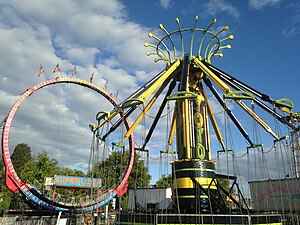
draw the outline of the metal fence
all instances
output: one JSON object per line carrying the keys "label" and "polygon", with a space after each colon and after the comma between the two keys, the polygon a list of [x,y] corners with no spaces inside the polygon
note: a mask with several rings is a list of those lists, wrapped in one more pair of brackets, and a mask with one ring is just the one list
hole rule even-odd
{"label": "metal fence", "polygon": [[62,218],[58,220],[57,215],[56,217],[50,216],[22,216],[17,215],[19,216],[8,216],[0,217],[0,224],[3,225],[58,225],[56,224],[63,225],[75,225],[84,224],[84,220],[83,216],[78,216],[70,218]]}

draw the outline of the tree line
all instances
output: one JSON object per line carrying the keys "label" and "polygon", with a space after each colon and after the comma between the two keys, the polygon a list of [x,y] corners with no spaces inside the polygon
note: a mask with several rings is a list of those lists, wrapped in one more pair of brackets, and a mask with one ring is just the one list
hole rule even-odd
{"label": "tree line", "polygon": [[[107,187],[113,187],[120,182],[122,175],[127,166],[129,155],[129,151],[121,152],[114,152],[109,155],[107,159],[98,162],[93,166],[91,170],[86,173],[80,170],[59,166],[59,162],[54,158],[50,157],[44,149],[36,155],[32,155],[31,148],[28,144],[23,143],[16,146],[11,156],[11,159],[15,170],[21,180],[27,183],[32,183],[36,182],[43,185],[45,177],[54,177],[54,175],[62,175],[88,177],[102,178],[102,186]],[[1,160],[0,165],[3,169],[0,173],[0,210],[13,209],[22,209],[26,207],[19,195],[11,192],[7,188],[5,182],[5,170],[3,160]],[[144,162],[138,154],[135,154],[134,165],[128,183],[128,189],[142,188],[146,188],[150,187],[151,176]],[[60,188],[59,193],[64,196],[68,197],[79,196],[87,196],[87,189],[68,189]],[[172,181],[172,174],[167,175],[163,174],[157,182],[151,186],[158,188],[166,188],[171,187]],[[122,208],[127,209],[128,194],[126,193],[119,200]],[[218,181],[225,189],[229,191],[229,179],[219,179]]]}
{"label": "tree line", "polygon": [[[59,162],[54,158],[50,157],[45,150],[42,151],[36,155],[32,155],[31,148],[28,144],[23,143],[17,145],[14,149],[11,158],[14,168],[20,179],[25,182],[44,184],[44,177],[54,177],[54,175],[83,176],[81,177],[97,177],[102,179],[103,186],[112,187],[120,181],[122,171],[126,168],[128,160],[129,153],[113,152],[106,160],[96,163],[91,170],[86,173],[80,170],[68,168],[68,167],[59,166]],[[3,169],[0,174],[0,210],[11,209],[19,209],[26,208],[18,194],[13,193],[8,190],[5,183],[5,170],[3,160],[1,160],[0,164]],[[151,178],[151,176],[148,171],[143,162],[137,154],[134,160],[134,165],[128,184],[128,188],[149,187]],[[87,195],[87,189],[66,189],[60,188],[59,193],[65,196],[82,196]],[[122,198],[123,202],[122,207],[126,209],[127,196],[126,195]]]}

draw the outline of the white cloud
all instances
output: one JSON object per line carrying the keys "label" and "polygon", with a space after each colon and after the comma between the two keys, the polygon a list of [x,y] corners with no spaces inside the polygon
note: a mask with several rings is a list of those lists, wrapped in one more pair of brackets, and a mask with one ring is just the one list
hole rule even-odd
{"label": "white cloud", "polygon": [[230,16],[234,17],[235,18],[239,18],[240,16],[240,14],[237,8],[237,7],[234,6],[228,3],[227,1],[223,0],[210,0],[204,5],[206,10],[207,15],[215,16],[218,14],[222,13],[226,13]]}
{"label": "white cloud", "polygon": [[98,54],[100,53],[99,49],[95,48],[87,48],[73,47],[75,48],[66,49],[66,57],[72,62],[77,65],[81,65],[84,66],[88,65],[92,65],[95,59],[96,54]]}
{"label": "white cloud", "polygon": [[259,10],[265,7],[274,6],[278,5],[279,4],[284,0],[250,0],[249,2],[249,6],[252,8]]}
{"label": "white cloud", "polygon": [[289,29],[284,29],[282,30],[282,34],[287,37],[290,37],[298,35],[300,33],[300,29],[299,28],[295,26],[296,27],[293,27]]}
{"label": "white cloud", "polygon": [[168,9],[170,7],[171,1],[172,0],[160,0],[160,4],[164,9]]}
{"label": "white cloud", "polygon": [[[11,1],[7,7],[11,11],[5,16],[12,15],[17,15],[14,24],[7,20],[2,20],[6,26],[11,26],[20,28],[25,26],[24,30],[30,29],[37,33],[43,33],[40,27],[47,27],[51,46],[52,45],[55,50],[56,55],[63,58],[68,53],[69,49],[77,49],[82,48],[82,51],[89,50],[95,48],[99,51],[109,53],[114,52],[115,56],[128,65],[128,63],[132,63],[136,66],[142,66],[147,64],[151,61],[145,55],[145,50],[143,46],[143,42],[148,39],[147,34],[147,30],[139,25],[126,20],[126,14],[123,4],[117,1],[111,1],[107,4],[102,1],[94,1],[88,4],[70,1],[65,1],[62,3],[55,1],[37,2],[37,4],[25,4],[21,7],[20,2],[15,1]],[[41,8],[54,8],[57,10],[48,10],[42,12]],[[7,11],[5,7],[2,11]],[[134,58],[139,60],[133,60]]]}
{"label": "white cloud", "polygon": [[287,15],[289,15],[288,18],[289,21],[288,22],[282,30],[282,33],[284,36],[289,38],[294,37],[300,34],[300,30],[299,26],[300,22],[300,2],[290,2],[288,3],[286,8],[290,11],[289,12]]}
{"label": "white cloud", "polygon": [[[77,77],[88,80],[94,71],[94,83],[102,88],[106,81],[109,81],[108,92],[115,95],[119,89],[119,100],[123,99],[137,89],[140,83],[151,78],[153,74],[147,79],[146,75],[159,67],[153,63],[153,59],[145,54],[146,50],[143,44],[147,39],[148,29],[126,19],[126,9],[120,1],[89,1],[88,3],[79,1],[58,1],[34,1],[28,4],[24,1],[10,1],[2,4],[0,11],[0,51],[5,54],[0,55],[0,97],[6,100],[0,102],[0,115],[1,119],[5,118],[10,108],[21,92],[41,81],[58,76],[69,76],[76,64],[77,68]],[[95,123],[95,116],[97,112],[111,110],[112,106],[96,95],[86,89],[70,85],[55,85],[38,91],[28,98],[20,108],[15,116],[10,137],[10,144],[11,150],[19,143],[28,143],[32,148],[34,154],[44,149],[66,166],[77,165],[87,165],[91,138],[88,123]],[[58,62],[63,73],[52,74],[53,69]],[[46,69],[39,79],[36,74],[41,64]]]}

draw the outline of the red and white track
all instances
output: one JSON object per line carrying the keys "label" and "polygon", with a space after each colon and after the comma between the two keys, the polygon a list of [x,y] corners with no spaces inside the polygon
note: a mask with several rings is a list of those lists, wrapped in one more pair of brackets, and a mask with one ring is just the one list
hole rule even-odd
{"label": "red and white track", "polygon": [[[56,79],[47,80],[27,89],[19,98],[14,104],[8,114],[5,121],[2,134],[2,155],[6,172],[6,184],[9,190],[13,192],[17,193],[21,192],[21,194],[31,201],[35,205],[39,206],[39,208],[49,209],[49,203],[45,202],[38,195],[34,195],[32,191],[33,187],[27,184],[20,179],[17,174],[13,166],[11,159],[9,148],[9,139],[10,129],[14,116],[18,109],[25,100],[32,94],[39,89],[43,88],[43,87],[59,83],[71,83],[86,87],[95,91],[103,96],[115,107],[117,104],[113,98],[104,90],[89,82],[75,78],[54,78]],[[129,138],[129,146],[130,156],[128,164],[126,171],[124,175],[118,186],[113,190],[111,190],[111,194],[105,199],[101,199],[92,205],[88,205],[84,207],[87,210],[91,210],[95,208],[95,206],[100,207],[107,203],[110,199],[117,195],[118,196],[123,195],[126,190],[128,181],[133,165],[135,152],[134,147],[133,134]],[[59,203],[59,207],[54,208],[54,210],[68,210],[69,207],[64,208],[64,205],[60,204]],[[127,119],[125,119],[125,124],[127,131],[129,128],[129,124]],[[83,207],[79,207],[82,211]]]}

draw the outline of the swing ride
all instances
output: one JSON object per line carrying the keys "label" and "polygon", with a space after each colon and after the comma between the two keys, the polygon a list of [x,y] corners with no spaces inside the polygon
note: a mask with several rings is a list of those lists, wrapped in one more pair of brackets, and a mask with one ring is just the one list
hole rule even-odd
{"label": "swing ride", "polygon": [[[113,199],[122,196],[127,190],[127,183],[134,164],[135,150],[147,153],[147,165],[151,152],[158,152],[155,148],[155,132],[165,125],[167,134],[165,150],[159,149],[159,154],[171,159],[172,191],[171,203],[163,209],[148,209],[140,206],[133,212],[119,211],[116,224],[282,224],[287,214],[298,215],[300,207],[279,209],[272,207],[259,207],[259,203],[266,205],[277,204],[273,197],[269,202],[261,200],[269,193],[277,194],[284,189],[289,195],[289,180],[286,173],[293,174],[293,185],[299,185],[299,133],[300,113],[293,112],[293,102],[286,98],[275,100],[266,94],[261,92],[214,66],[211,61],[215,57],[223,57],[223,51],[232,47],[225,43],[233,39],[233,35],[228,35],[228,25],[217,32],[210,29],[216,22],[215,18],[206,29],[197,27],[198,16],[192,28],[182,28],[179,19],[176,19],[178,29],[170,33],[161,23],[160,28],[164,35],[161,39],[152,33],[148,34],[157,44],[145,42],[145,47],[154,49],[147,52],[147,56],[156,55],[155,62],[161,61],[165,62],[165,69],[158,74],[127,98],[118,103],[104,90],[88,82],[73,78],[58,78],[46,81],[27,89],[12,107],[5,121],[2,134],[2,150],[4,163],[6,170],[6,185],[12,192],[20,193],[32,207],[44,210],[86,212],[97,211]],[[117,178],[108,177],[99,177],[105,184],[92,201],[69,203],[45,196],[30,183],[22,181],[15,172],[9,153],[9,136],[12,120],[17,110],[26,99],[37,90],[50,85],[68,83],[79,85],[94,90],[111,104],[111,108],[101,109],[96,116],[96,123],[89,125],[93,135],[93,148],[103,147],[102,154],[108,156],[113,151],[120,151],[122,157],[128,151],[127,165],[121,172],[122,176]],[[274,178],[266,176],[260,178],[253,176],[248,179],[264,180],[267,184],[261,185],[252,180],[250,185],[255,208],[251,207],[238,181],[237,166],[235,162],[239,156],[232,143],[233,139],[228,142],[227,137],[231,130],[226,126],[232,126],[236,131],[234,139],[247,142],[243,147],[248,160],[253,156],[262,162],[266,162],[265,140],[271,140],[275,156],[279,158],[283,151],[290,156],[290,172],[282,168],[284,175],[279,173],[276,181],[287,185],[275,188]],[[257,133],[264,131],[269,136],[262,138],[249,135],[245,127],[249,128],[248,124],[241,123],[238,116],[241,112],[248,116],[251,120]],[[140,144],[133,140],[133,133],[140,129],[144,126],[147,133],[142,139]],[[223,154],[227,160],[227,172],[221,171],[218,157]],[[227,123],[221,123],[215,108],[218,103],[217,109],[223,111]],[[155,113],[149,127],[144,124],[146,116]],[[269,171],[255,162],[253,170]],[[229,190],[220,183],[223,179],[229,181]],[[288,129],[288,133],[283,135],[278,124]],[[273,118],[274,128],[263,117]],[[300,196],[300,189],[294,188],[294,194]],[[229,160],[233,165],[234,171],[228,169]],[[286,144],[291,133],[291,145]],[[222,134],[221,128],[225,129],[225,139]],[[117,161],[112,167],[118,169]],[[181,46],[180,52],[175,46]],[[133,123],[129,125],[129,117]],[[110,180],[118,180],[112,184]],[[217,145],[212,142],[217,139]],[[240,113],[235,114],[235,109]],[[214,134],[210,131],[213,127]]]}

